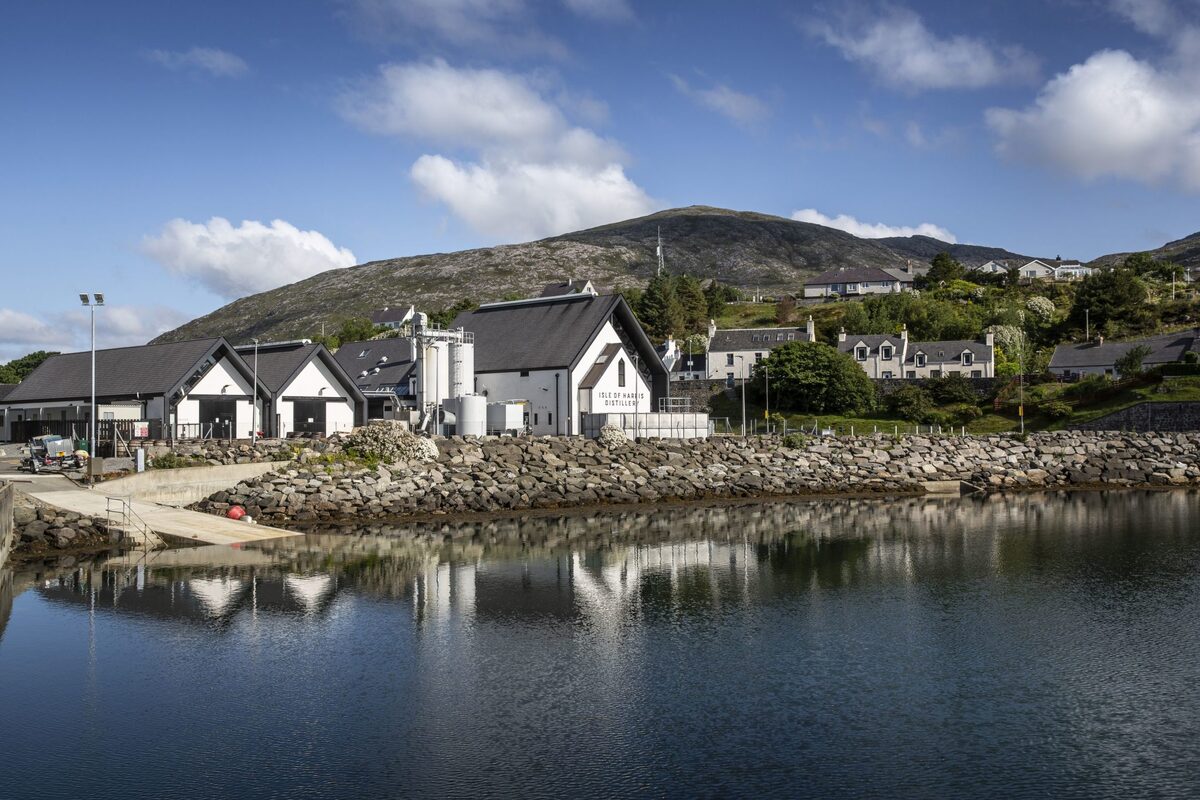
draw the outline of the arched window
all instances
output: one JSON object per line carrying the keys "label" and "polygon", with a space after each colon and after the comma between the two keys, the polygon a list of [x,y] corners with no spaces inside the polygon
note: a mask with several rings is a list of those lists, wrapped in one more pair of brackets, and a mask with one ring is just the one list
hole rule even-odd
{"label": "arched window", "polygon": [[622,388],[626,386],[626,365],[623,359],[618,362],[618,385]]}

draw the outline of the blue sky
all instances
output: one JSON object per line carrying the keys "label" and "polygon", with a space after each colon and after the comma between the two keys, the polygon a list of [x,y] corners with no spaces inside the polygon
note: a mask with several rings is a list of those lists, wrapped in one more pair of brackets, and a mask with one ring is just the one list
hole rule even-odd
{"label": "blue sky", "polygon": [[105,290],[110,303],[99,319],[101,347],[137,343],[239,296],[366,260],[526,240],[675,206],[707,204],[835,223],[860,235],[923,232],[1030,253],[1088,259],[1107,252],[1150,248],[1200,229],[1200,5],[1194,0],[1068,0],[1000,3],[643,3],[627,0],[312,0],[244,3],[10,3],[0,26],[0,101],[5,112],[0,153],[0,359],[40,348],[69,349],[86,345],[86,320],[74,303],[80,290]]}

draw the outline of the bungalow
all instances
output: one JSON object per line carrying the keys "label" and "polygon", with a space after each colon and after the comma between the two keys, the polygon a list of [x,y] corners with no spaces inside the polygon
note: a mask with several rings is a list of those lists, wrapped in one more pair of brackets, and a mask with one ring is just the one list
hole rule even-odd
{"label": "bungalow", "polygon": [[1006,262],[993,260],[989,260],[983,264],[975,266],[969,266],[967,270],[991,275],[1007,274],[1010,268]]}
{"label": "bungalow", "polygon": [[365,396],[325,347],[307,340],[239,346],[235,348],[271,393],[272,399],[264,411],[260,426],[268,435],[283,438],[295,435],[326,436],[341,432],[348,432],[365,421]]}
{"label": "bungalow", "polygon": [[1048,263],[1054,268],[1054,280],[1059,281],[1075,281],[1080,280],[1091,275],[1096,271],[1095,268],[1087,266],[1078,261],[1070,261],[1057,260]]}
{"label": "bungalow", "polygon": [[493,401],[516,400],[525,402],[528,428],[536,435],[573,435],[582,433],[586,414],[656,411],[657,398],[666,394],[668,372],[622,296],[577,293],[489,304],[459,315],[451,325],[475,335],[475,391]]}
{"label": "bungalow", "polygon": [[907,290],[911,290],[914,274],[896,270],[889,271],[874,267],[838,267],[824,272],[807,281],[804,286],[804,298],[833,297],[896,293]]}
{"label": "bungalow", "polygon": [[1117,376],[1116,362],[1136,347],[1146,347],[1150,352],[1143,358],[1143,366],[1152,367],[1182,361],[1187,352],[1200,352],[1200,328],[1191,331],[1122,342],[1105,342],[1104,337],[1098,337],[1095,341],[1078,344],[1063,344],[1056,347],[1048,367],[1049,372],[1072,380],[1088,375],[1098,375]]}
{"label": "bungalow", "polygon": [[[98,419],[145,421],[160,424],[166,438],[194,438],[202,436],[249,438],[252,425],[252,403],[256,397],[260,410],[272,397],[261,378],[254,386],[252,370],[224,338],[211,338],[188,341],[99,350],[95,352],[95,393]],[[12,437],[24,439],[32,430],[54,427],[56,432],[86,434],[90,413],[92,367],[90,351],[50,356],[2,401]]]}
{"label": "bungalow", "polygon": [[1025,281],[1044,280],[1053,280],[1055,277],[1055,268],[1048,263],[1038,259],[1035,259],[1022,265],[1019,269],[1019,278]]}
{"label": "bungalow", "polygon": [[395,307],[385,307],[370,314],[370,321],[376,326],[391,329],[398,329],[410,321],[413,317],[415,310],[413,306],[400,305]]}
{"label": "bungalow", "polygon": [[717,329],[715,323],[710,320],[707,360],[707,380],[725,380],[728,386],[733,387],[736,381],[749,379],[753,373],[754,365],[770,354],[773,349],[793,341],[811,342],[816,340],[815,325],[810,315],[805,328],[779,328]]}
{"label": "bungalow", "polygon": [[595,296],[598,292],[590,280],[582,280],[568,279],[567,281],[548,284],[544,286],[539,296],[541,298],[555,297],[573,294],[587,294]]}
{"label": "bungalow", "polygon": [[839,332],[838,349],[852,356],[869,377],[876,379],[917,379],[955,375],[976,378],[990,378],[995,376],[994,334],[987,333],[979,340],[962,340],[923,342],[910,342],[906,328],[897,335],[847,335],[844,330]]}

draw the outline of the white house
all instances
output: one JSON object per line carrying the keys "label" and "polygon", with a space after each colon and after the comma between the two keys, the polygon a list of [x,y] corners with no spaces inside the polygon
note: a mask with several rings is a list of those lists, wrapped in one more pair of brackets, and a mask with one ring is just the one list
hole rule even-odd
{"label": "white house", "polygon": [[971,271],[992,275],[1007,274],[1009,270],[1009,265],[1002,261],[990,260],[983,264],[967,268]]}
{"label": "white house", "polygon": [[1057,281],[1075,281],[1080,280],[1095,273],[1097,269],[1085,265],[1078,261],[1056,261],[1051,263],[1054,269],[1054,279]]}
{"label": "white house", "polygon": [[1049,264],[1037,258],[1022,265],[1019,269],[1019,278],[1026,281],[1043,280],[1053,280],[1055,277],[1055,268]]}
{"label": "white house", "polygon": [[657,411],[657,398],[666,394],[667,370],[622,296],[576,293],[490,304],[459,315],[451,325],[473,334],[475,345],[475,392],[486,396],[489,402],[514,400],[526,403],[527,426],[536,435],[575,435],[582,432],[584,414]]}
{"label": "white house", "polygon": [[398,329],[412,320],[415,310],[413,306],[400,305],[393,307],[384,307],[371,313],[370,320],[374,325],[392,329]]}
{"label": "white house", "polygon": [[[201,436],[248,438],[252,427],[252,398],[257,398],[261,408],[272,396],[261,379],[252,389],[253,374],[251,369],[223,337],[95,351],[96,398],[98,419],[153,422],[163,438],[191,438]],[[30,431],[85,435],[90,414],[91,358],[89,351],[51,356],[8,394],[3,403],[13,438],[26,438]]]}
{"label": "white house", "polygon": [[899,270],[886,270],[874,267],[838,267],[824,272],[805,282],[804,291],[804,298],[813,298],[896,293],[907,290],[911,290],[914,274]]}
{"label": "white house", "polygon": [[843,329],[839,334],[838,349],[852,356],[869,377],[876,379],[915,379],[953,375],[976,378],[990,378],[995,376],[994,336],[989,332],[979,340],[911,342],[906,329],[895,335],[848,335]]}
{"label": "white house", "polygon": [[272,398],[263,411],[259,429],[268,435],[284,438],[295,435],[325,436],[350,431],[365,420],[365,396],[325,347],[307,340],[239,346],[236,350],[271,392]]}
{"label": "white house", "polygon": [[715,323],[710,320],[708,348],[706,367],[708,380],[725,380],[728,386],[733,386],[737,381],[749,379],[753,373],[754,365],[768,356],[773,349],[793,341],[811,342],[816,340],[814,321],[810,315],[805,328],[779,328],[717,329]]}

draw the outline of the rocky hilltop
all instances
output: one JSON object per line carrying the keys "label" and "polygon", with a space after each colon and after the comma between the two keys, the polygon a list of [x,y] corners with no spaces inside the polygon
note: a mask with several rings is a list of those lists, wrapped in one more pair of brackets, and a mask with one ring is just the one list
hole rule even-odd
{"label": "rocky hilltop", "polygon": [[548,283],[567,277],[587,277],[603,287],[618,288],[644,285],[656,268],[655,246],[660,228],[669,271],[685,272],[746,288],[796,289],[810,276],[836,266],[902,267],[908,259],[925,261],[944,248],[966,263],[982,263],[993,258],[1023,258],[1004,249],[946,244],[923,236],[882,240],[862,239],[836,229],[759,213],[693,206],[527,243],[391,259],[325,272],[297,283],[243,298],[160,336],[156,341],[176,341],[222,334],[238,344],[251,338],[282,339],[311,336],[347,317],[362,316],[381,306],[414,303],[425,310],[443,309],[464,298],[483,303],[514,293],[532,294]]}

